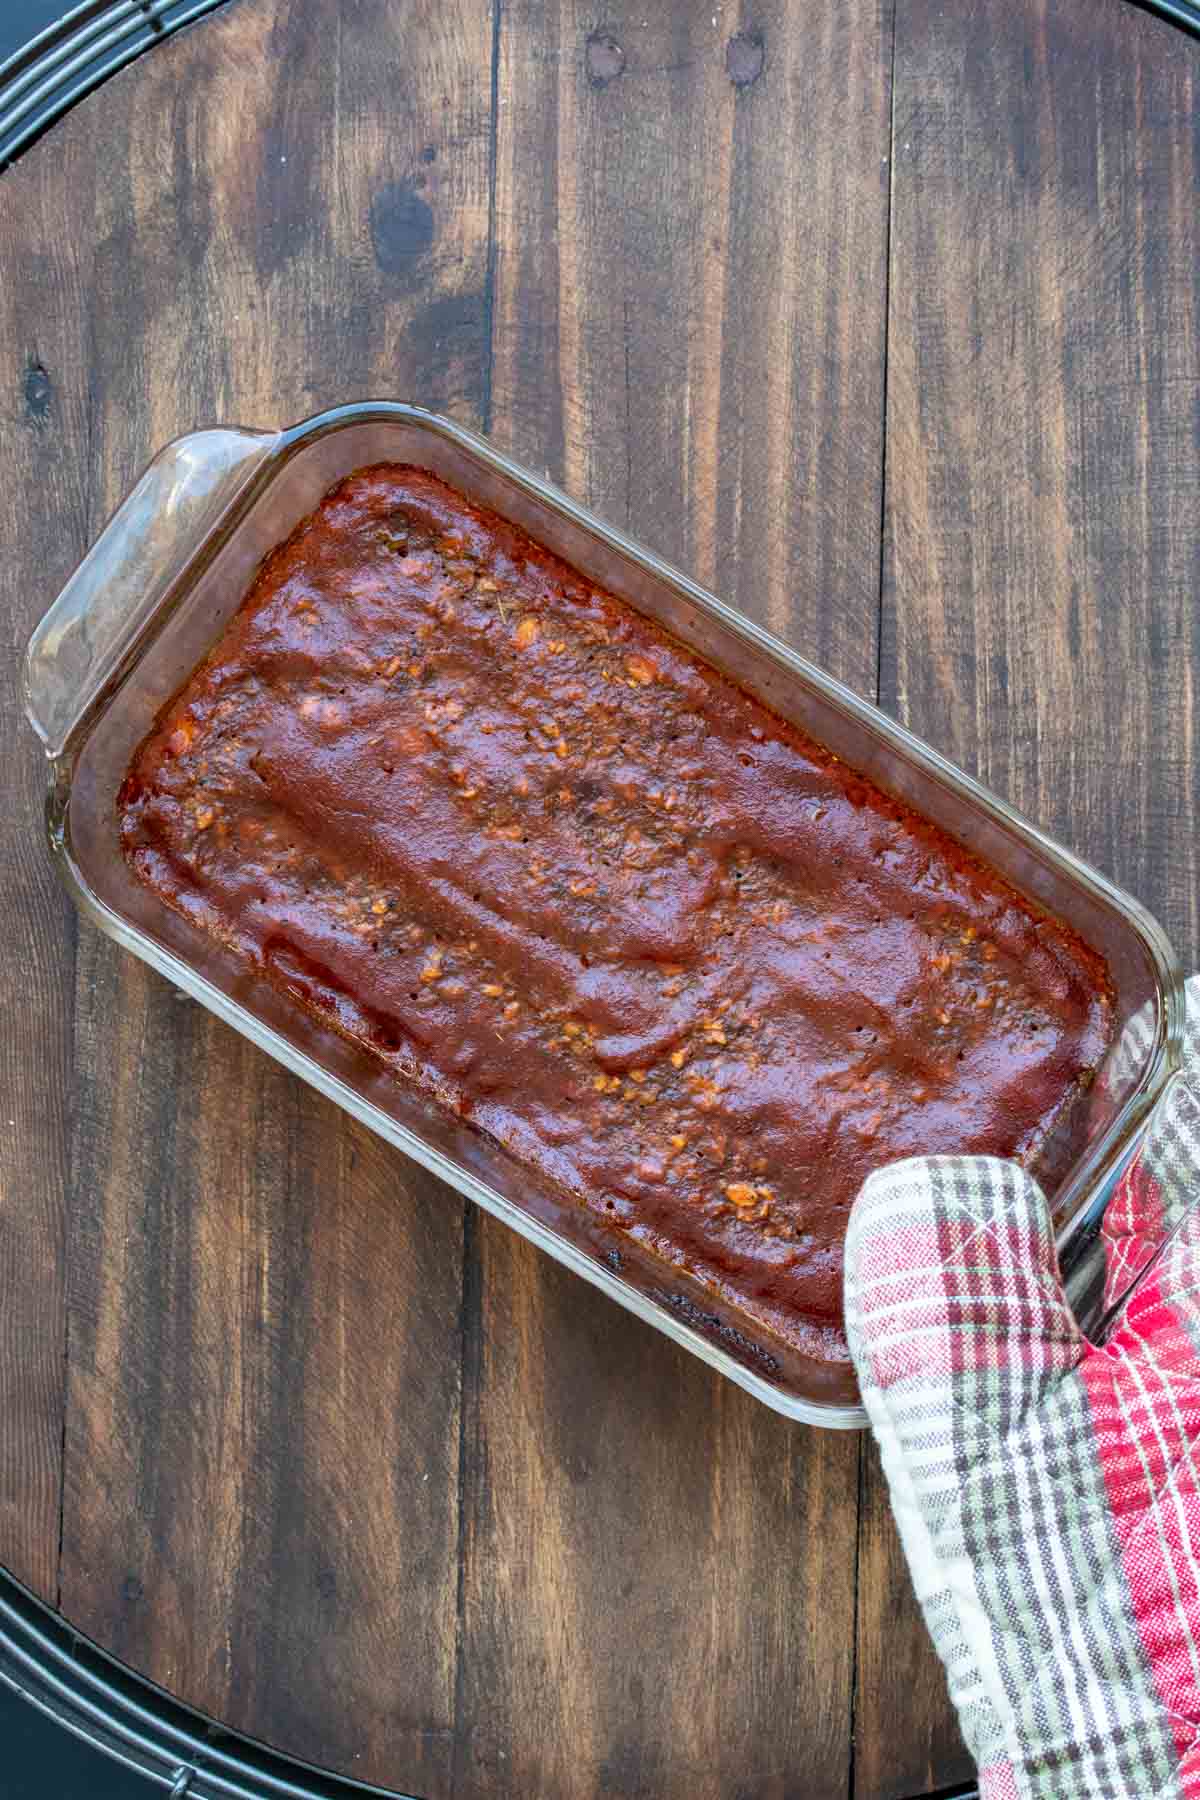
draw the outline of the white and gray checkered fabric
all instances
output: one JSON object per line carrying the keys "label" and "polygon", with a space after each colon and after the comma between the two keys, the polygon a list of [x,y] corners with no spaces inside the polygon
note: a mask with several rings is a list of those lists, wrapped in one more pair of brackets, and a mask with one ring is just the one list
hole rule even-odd
{"label": "white and gray checkered fabric", "polygon": [[992,1159],[941,1157],[900,1163],[870,1178],[855,1208],[847,1244],[847,1329],[913,1579],[987,1796],[1132,1800],[1200,1794],[1200,1206],[1200,990],[1192,982],[1184,1078],[1171,1092],[1111,1206],[1106,1227],[1113,1264],[1144,1266],[1147,1245],[1170,1240],[1134,1292],[1108,1342],[1097,1348],[1081,1338],[1063,1297],[1045,1199],[1019,1167]]}

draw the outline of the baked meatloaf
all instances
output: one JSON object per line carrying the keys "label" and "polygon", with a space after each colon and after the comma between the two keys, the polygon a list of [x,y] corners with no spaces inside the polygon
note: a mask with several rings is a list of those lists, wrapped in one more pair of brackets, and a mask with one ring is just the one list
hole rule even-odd
{"label": "baked meatloaf", "polygon": [[1028,1158],[1089,1079],[1111,1035],[1111,996],[1102,960],[924,818],[889,797],[632,610],[504,521],[416,467],[376,465],[345,478],[266,560],[221,638],[139,747],[118,798],[124,851],[140,879],[295,997],[505,1145],[642,1252],[681,1268],[804,1355],[843,1362],[840,1256],[849,1207],[869,1171],[909,1153],[980,1152]]}

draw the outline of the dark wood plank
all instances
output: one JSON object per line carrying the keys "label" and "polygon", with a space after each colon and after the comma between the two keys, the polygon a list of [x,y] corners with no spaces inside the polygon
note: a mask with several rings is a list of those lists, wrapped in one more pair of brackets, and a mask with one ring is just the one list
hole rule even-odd
{"label": "dark wood plank", "polygon": [[[81,927],[75,996],[77,1029],[62,1608],[77,1627],[187,1700],[304,1758],[429,1795],[448,1792],[455,1694],[462,1205],[95,934]],[[62,422],[52,438],[18,415],[10,428],[35,466],[12,487],[4,582],[15,638],[53,595],[55,580],[158,444],[199,421],[285,422],[321,405],[375,392],[407,394],[477,422],[485,394],[492,14],[489,5],[332,6],[241,0],[209,23],[134,65],[18,164],[1,189],[5,267],[41,264],[2,301],[11,408],[34,352],[45,362]],[[49,1232],[60,1102],[71,1086],[60,1044],[73,938],[62,907],[38,914],[49,872],[25,815],[17,864],[0,878],[24,911],[10,974],[26,1005],[20,1159],[10,1167],[35,1195],[26,1248],[0,1237],[4,1329],[44,1304],[55,1372],[61,1368],[60,1258]],[[57,1415],[44,1408],[55,1437],[21,1452],[57,1529]],[[85,513],[69,488],[95,473]],[[32,1401],[41,1365],[19,1369]]]}
{"label": "dark wood plank", "polygon": [[[68,227],[71,212],[57,183],[30,182],[23,197],[11,183],[0,182],[0,242],[23,248],[6,258],[0,297],[0,526],[6,550],[0,561],[0,608],[4,650],[0,672],[0,754],[5,772],[6,802],[0,821],[0,1331],[0,1563],[50,1603],[57,1598],[65,1344],[65,1216],[71,1083],[71,1006],[76,916],[52,871],[41,828],[47,781],[46,762],[23,716],[20,683],[24,645],[49,596],[86,549],[92,521],[87,468],[64,452],[67,445],[87,437],[87,390],[56,379],[59,367],[84,364],[87,330],[78,263],[69,244],[59,256],[49,247]],[[30,188],[39,210],[44,236],[29,233]],[[87,171],[73,171],[86,186]]]}
{"label": "dark wood plank", "polygon": [[[617,4],[600,17],[572,0],[551,6],[516,0],[502,9],[498,109],[496,302],[492,426],[496,438],[872,693],[879,572],[884,244],[890,21],[885,6],[849,14],[778,0],[757,10],[753,32],[722,6]],[[478,1220],[480,1333],[466,1394],[466,1490],[460,1795],[752,1797],[841,1794],[848,1786],[858,1442],[785,1424],[488,1222]]]}
{"label": "dark wood plank", "polygon": [[949,1700],[944,1673],[920,1615],[888,1502],[886,1485],[874,1441],[865,1441],[862,1473],[853,1796],[881,1800],[905,1800],[969,1781],[973,1768]]}
{"label": "dark wood plank", "polygon": [[[1195,412],[1200,246],[1196,215],[1200,49],[1179,33],[1117,0],[1068,9],[1046,0],[900,0],[897,10],[893,227],[891,245],[883,703],[1146,900],[1165,922],[1190,967],[1198,956],[1198,772],[1193,730],[1200,445]],[[909,1597],[876,1459],[866,1462],[855,1792],[875,1800],[911,1794],[967,1764],[954,1756],[939,1715],[898,1739],[897,1713],[926,1640]]]}

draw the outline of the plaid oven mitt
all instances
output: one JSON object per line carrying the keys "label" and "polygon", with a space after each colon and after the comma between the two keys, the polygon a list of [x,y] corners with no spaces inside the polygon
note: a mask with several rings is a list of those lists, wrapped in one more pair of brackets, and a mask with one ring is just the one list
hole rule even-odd
{"label": "plaid oven mitt", "polygon": [[1038,1186],[1015,1165],[990,1158],[942,1157],[901,1162],[872,1176],[855,1205],[846,1247],[848,1335],[919,1602],[941,1658],[985,1800],[1200,1796],[1200,1204],[1200,978],[1190,982],[1184,1065],[1109,1207],[1105,1223],[1110,1277],[1143,1267],[1152,1249],[1179,1229],[1127,1303],[1108,1342],[1096,1348],[1080,1334],[1063,1295],[1046,1204]]}

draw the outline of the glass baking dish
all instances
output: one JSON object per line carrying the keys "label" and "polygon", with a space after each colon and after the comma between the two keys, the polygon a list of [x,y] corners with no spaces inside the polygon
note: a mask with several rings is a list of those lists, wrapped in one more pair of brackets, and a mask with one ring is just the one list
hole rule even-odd
{"label": "glass baking dish", "polygon": [[1116,1037],[1105,1065],[1063,1132],[1043,1143],[1034,1169],[1051,1191],[1062,1257],[1085,1312],[1092,1304],[1098,1229],[1111,1179],[1177,1064],[1182,1015],[1180,971],[1160,927],[1141,907],[946,760],[783,644],[468,431],[416,407],[380,401],[337,408],[282,432],[225,429],[196,432],[166,447],[152,463],[37,629],[26,657],[26,708],[50,758],[49,833],[58,866],[81,911],[114,938],[419,1162],[772,1407],[793,1418],[833,1428],[862,1425],[851,1367],[808,1359],[686,1272],[647,1253],[500,1147],[285,998],[242,961],[165,906],[131,875],[119,847],[115,799],[129,760],[157,714],[209,649],[245,592],[260,561],[342,476],[382,459],[418,464],[505,517],[661,626],[884,789],[934,820],[1039,905],[1066,921],[1108,959],[1116,994]]}

